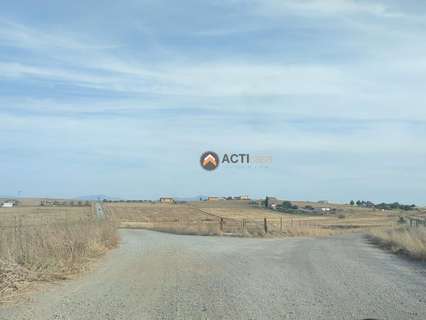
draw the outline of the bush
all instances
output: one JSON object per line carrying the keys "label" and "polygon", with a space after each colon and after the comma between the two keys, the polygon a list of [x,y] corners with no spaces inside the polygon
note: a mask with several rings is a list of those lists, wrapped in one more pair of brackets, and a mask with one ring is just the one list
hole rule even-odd
{"label": "bush", "polygon": [[397,253],[401,252],[410,256],[417,259],[426,260],[426,228],[421,228],[423,227],[415,228],[399,227],[395,229],[375,230],[371,233],[373,237],[378,243],[391,250]]}
{"label": "bush", "polygon": [[54,223],[46,225],[26,226],[18,225],[13,228],[0,230],[0,295],[8,294],[18,289],[17,283],[24,283],[34,280],[57,278],[64,278],[66,274],[75,273],[81,271],[89,259],[103,254],[106,250],[117,245],[118,239],[115,222],[109,220],[88,220],[76,222],[62,223]]}
{"label": "bush", "polygon": [[284,210],[297,210],[298,208],[298,206],[297,205],[293,205],[291,202],[287,201],[283,201],[281,205],[280,205],[276,207],[280,210],[286,211]]}

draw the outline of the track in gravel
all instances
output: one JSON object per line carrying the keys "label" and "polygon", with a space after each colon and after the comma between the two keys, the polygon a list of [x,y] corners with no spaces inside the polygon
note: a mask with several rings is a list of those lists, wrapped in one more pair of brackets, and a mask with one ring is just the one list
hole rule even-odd
{"label": "track in gravel", "polygon": [[426,266],[404,260],[374,247],[359,235],[355,235],[318,239],[299,238],[281,239],[251,239],[220,237],[183,236],[139,230],[121,230],[123,241],[120,248],[112,251],[102,260],[97,270],[78,279],[66,282],[34,295],[31,302],[0,308],[0,319],[31,319],[35,320],[64,319],[106,320],[111,319],[314,319],[426,319]]}

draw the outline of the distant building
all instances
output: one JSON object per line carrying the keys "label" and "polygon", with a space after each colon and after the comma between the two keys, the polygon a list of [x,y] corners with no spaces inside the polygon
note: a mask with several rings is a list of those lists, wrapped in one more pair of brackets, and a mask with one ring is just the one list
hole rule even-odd
{"label": "distant building", "polygon": [[333,209],[329,207],[316,207],[318,208],[313,208],[309,210],[310,212],[318,214],[322,214],[322,215],[326,214],[335,213],[336,211],[336,209]]}
{"label": "distant building", "polygon": [[328,200],[320,200],[316,203],[323,204],[328,204],[329,203]]}
{"label": "distant building", "polygon": [[160,199],[160,203],[175,203],[175,202],[174,198],[168,197],[161,197]]}
{"label": "distant building", "polygon": [[236,200],[250,200],[249,196],[247,195],[243,195],[239,196],[233,198]]}
{"label": "distant building", "polygon": [[221,200],[224,198],[212,196],[210,196],[206,199],[209,201],[216,201]]}
{"label": "distant building", "polygon": [[40,203],[41,206],[52,206],[54,205],[54,201],[52,200],[41,200]]}
{"label": "distant building", "polygon": [[72,200],[68,202],[63,200],[56,200],[46,199],[40,201],[40,206],[68,206],[66,205],[72,206],[79,203],[79,202],[82,203],[81,201],[72,201]]}
{"label": "distant building", "polygon": [[280,201],[274,197],[271,197],[267,196],[265,200],[265,207],[273,209],[276,209],[277,205],[278,205],[282,202]]}
{"label": "distant building", "polygon": [[2,207],[5,208],[11,208],[15,206],[15,202],[9,201],[11,202],[6,202],[2,203]]}

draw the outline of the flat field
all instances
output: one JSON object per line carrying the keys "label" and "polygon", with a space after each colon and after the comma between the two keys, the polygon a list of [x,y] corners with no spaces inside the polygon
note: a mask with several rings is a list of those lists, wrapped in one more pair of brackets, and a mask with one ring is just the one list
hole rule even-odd
{"label": "flat field", "polygon": [[5,227],[19,225],[39,225],[57,223],[63,223],[76,222],[89,219],[95,216],[92,206],[70,207],[52,207],[30,206],[19,206],[11,208],[0,208],[0,228]]}
{"label": "flat field", "polygon": [[[227,233],[264,235],[265,231],[270,234],[279,233],[286,235],[325,235],[378,227],[390,227],[396,224],[400,212],[383,212],[341,205],[336,205],[337,213],[327,215],[305,215],[284,213],[250,205],[250,201],[219,200],[217,201],[200,201],[181,204],[135,203],[110,203],[104,204],[106,211],[117,218],[121,223],[121,227],[134,228],[144,228],[167,231],[180,230],[175,232],[195,234],[214,234]],[[310,203],[298,202],[298,206]],[[201,225],[204,231],[197,232]],[[189,228],[191,232],[184,232],[185,228]],[[264,219],[268,221],[265,229]],[[334,205],[327,205],[327,207],[334,207]]]}

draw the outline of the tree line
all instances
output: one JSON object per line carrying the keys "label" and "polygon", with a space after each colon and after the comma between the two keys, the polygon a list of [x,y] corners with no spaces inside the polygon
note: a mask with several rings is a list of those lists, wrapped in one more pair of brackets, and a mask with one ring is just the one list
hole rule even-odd
{"label": "tree line", "polygon": [[370,201],[366,201],[356,200],[358,201],[351,200],[349,204],[353,206],[368,208],[371,208],[383,210],[398,210],[396,209],[408,211],[416,209],[416,207],[414,204],[410,205],[400,204],[399,202],[387,203],[381,202],[383,203],[376,204]]}

